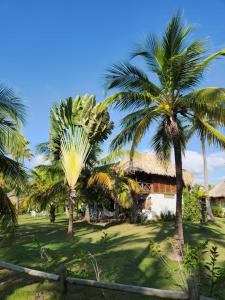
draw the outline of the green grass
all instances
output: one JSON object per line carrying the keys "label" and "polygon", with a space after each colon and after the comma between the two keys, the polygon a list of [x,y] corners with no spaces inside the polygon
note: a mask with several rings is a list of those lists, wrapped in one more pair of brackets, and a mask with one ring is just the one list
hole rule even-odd
{"label": "green grass", "polygon": [[[122,224],[105,228],[99,225],[86,225],[82,223],[75,223],[73,240],[68,239],[66,233],[67,221],[62,217],[58,217],[56,224],[50,224],[48,218],[38,217],[34,219],[23,215],[19,220],[16,236],[10,240],[0,240],[0,261],[4,261],[50,272],[56,272],[60,263],[66,263],[72,266],[74,276],[87,277],[91,279],[95,278],[90,262],[77,263],[79,257],[88,251],[95,255],[102,272],[100,280],[167,289],[177,289],[175,278],[171,278],[165,268],[157,259],[150,256],[149,245],[150,238],[162,244],[162,248],[167,249],[166,238],[173,235],[174,226],[173,222],[156,222],[150,225],[142,225]],[[20,300],[31,299],[62,299],[59,295],[58,284],[4,270],[0,270],[0,299],[16,299]],[[218,246],[220,255],[219,260],[225,262],[225,219],[217,219],[217,223],[202,225],[185,223],[185,240],[191,244],[196,244],[202,241],[207,240]],[[101,299],[101,291],[90,288],[69,287],[67,299]],[[107,299],[150,299],[145,297],[126,295],[106,291]],[[44,262],[40,257],[40,251],[34,239],[34,235],[44,248],[48,248],[49,262]],[[105,243],[100,242],[104,232],[111,238]],[[224,299],[225,289],[220,292],[220,299]]]}

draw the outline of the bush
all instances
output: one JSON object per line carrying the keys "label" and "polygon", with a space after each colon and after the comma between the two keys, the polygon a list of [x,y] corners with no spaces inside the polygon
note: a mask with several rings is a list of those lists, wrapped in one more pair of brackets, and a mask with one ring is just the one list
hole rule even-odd
{"label": "bush", "polygon": [[160,218],[161,220],[166,221],[171,221],[175,220],[175,215],[169,211],[166,213],[162,213],[161,211]]}
{"label": "bush", "polygon": [[220,205],[216,205],[212,206],[212,211],[214,216],[217,217],[221,218],[224,217],[224,210],[222,206]]}
{"label": "bush", "polygon": [[199,222],[201,218],[201,208],[199,203],[199,199],[196,197],[194,192],[187,190],[189,189],[184,189],[183,194],[183,216],[185,220],[195,222]]}
{"label": "bush", "polygon": [[150,219],[149,221],[147,215],[142,213],[138,216],[138,222],[139,220],[140,224],[145,225],[147,225],[151,223]]}

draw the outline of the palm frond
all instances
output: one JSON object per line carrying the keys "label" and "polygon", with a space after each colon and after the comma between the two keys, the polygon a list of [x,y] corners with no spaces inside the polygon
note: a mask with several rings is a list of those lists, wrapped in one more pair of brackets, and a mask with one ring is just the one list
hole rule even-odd
{"label": "palm frond", "polygon": [[154,99],[153,95],[148,92],[141,92],[143,93],[138,92],[126,91],[128,92],[123,92],[117,93],[111,96],[110,96],[102,102],[102,107],[112,106],[122,111],[125,110],[132,110],[144,108],[144,107],[149,106],[154,103]]}
{"label": "palm frond", "polygon": [[26,115],[25,111],[25,107],[21,100],[17,97],[15,95],[12,89],[6,87],[2,85],[0,85],[0,105],[1,115],[4,114],[5,114],[9,116],[14,120],[17,122],[21,122],[24,123],[25,119],[25,115]]}
{"label": "palm frond", "polygon": [[68,184],[71,188],[75,188],[76,183],[83,167],[84,167],[87,157],[91,147],[87,136],[82,127],[77,126],[73,133],[68,131],[64,133],[61,139],[61,158],[62,164]]}
{"label": "palm frond", "polygon": [[10,181],[11,185],[21,184],[22,185],[26,182],[27,178],[27,174],[24,168],[21,163],[17,162],[1,153],[0,154],[0,159],[1,171],[3,178]]}
{"label": "palm frond", "polygon": [[1,186],[0,188],[0,227],[2,231],[6,232],[10,230],[16,225],[17,221],[15,210],[15,208],[12,203],[10,199]]}
{"label": "palm frond", "polygon": [[102,158],[98,161],[98,164],[101,165],[103,164],[104,165],[112,164],[125,157],[126,155],[127,157],[130,153],[130,150],[128,149],[118,149],[114,151],[112,151],[107,155]]}
{"label": "palm frond", "polygon": [[50,152],[49,146],[50,148],[49,142],[42,142],[44,143],[40,143],[36,146],[36,150],[35,148],[37,154],[43,154],[47,156],[49,156]]}
{"label": "palm frond", "polygon": [[202,139],[207,138],[208,142],[214,144],[215,146],[215,144],[224,148],[225,148],[225,136],[218,130],[208,122],[203,119],[198,119],[198,120],[201,125],[197,127],[197,131],[201,137]]}
{"label": "palm frond", "polygon": [[160,90],[155,84],[150,81],[145,73],[129,63],[120,63],[116,65],[113,65],[111,69],[108,70],[108,72],[105,77],[107,88],[108,90],[117,87],[115,88],[120,88],[123,90],[129,90],[133,92],[149,92],[151,95],[156,96],[159,94]]}
{"label": "palm frond", "polygon": [[98,172],[92,175],[91,176],[88,181],[88,187],[89,187],[95,184],[100,185],[109,190],[112,190],[114,182],[114,180],[110,174],[111,173]]}

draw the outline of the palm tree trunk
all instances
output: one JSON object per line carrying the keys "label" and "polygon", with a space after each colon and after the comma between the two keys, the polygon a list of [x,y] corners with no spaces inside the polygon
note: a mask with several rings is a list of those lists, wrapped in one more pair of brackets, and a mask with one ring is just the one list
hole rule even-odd
{"label": "palm tree trunk", "polygon": [[56,208],[55,204],[50,204],[50,213],[49,214],[50,218],[50,222],[53,223],[55,222],[55,212]]}
{"label": "palm tree trunk", "polygon": [[16,215],[18,220],[19,212],[19,203],[20,201],[19,196],[16,196]]}
{"label": "palm tree trunk", "polygon": [[73,196],[75,192],[74,188],[73,190],[72,188],[69,193],[68,210],[69,214],[68,225],[68,231],[67,233],[70,238],[72,238],[73,234]]}
{"label": "palm tree trunk", "polygon": [[215,220],[215,219],[212,212],[210,201],[208,197],[208,174],[207,159],[206,154],[205,143],[204,139],[201,139],[201,143],[202,151],[203,160],[204,178],[204,188],[206,195],[206,208],[208,220],[214,222]]}
{"label": "palm tree trunk", "polygon": [[179,245],[183,248],[184,242],[183,228],[182,209],[182,202],[183,184],[182,163],[182,156],[181,145],[178,134],[173,139],[174,153],[175,159],[176,179],[176,208],[175,229],[175,237]]}
{"label": "palm tree trunk", "polygon": [[137,223],[138,213],[138,201],[137,196],[133,193],[132,192],[133,203],[130,209],[130,223],[133,224]]}
{"label": "palm tree trunk", "polygon": [[86,206],[85,213],[85,217],[84,218],[86,223],[90,224],[90,211],[88,203]]}

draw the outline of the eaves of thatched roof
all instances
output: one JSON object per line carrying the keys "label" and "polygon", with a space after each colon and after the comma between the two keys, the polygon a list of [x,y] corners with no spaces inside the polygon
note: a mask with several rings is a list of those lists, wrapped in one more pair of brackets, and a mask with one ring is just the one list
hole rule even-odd
{"label": "eaves of thatched roof", "polygon": [[[132,163],[130,163],[130,161],[129,157],[127,157],[122,160],[117,164],[116,169],[124,170],[123,171],[128,174],[133,173],[138,171],[140,172],[144,172],[148,174],[152,174],[170,177],[176,177],[175,172],[175,166],[169,162],[165,163],[162,163],[154,154],[147,152],[143,152],[141,153],[137,153],[134,157]],[[184,183],[186,186],[190,186],[194,180],[194,176],[189,172],[185,170],[183,170],[183,177]]]}
{"label": "eaves of thatched roof", "polygon": [[214,188],[209,191],[209,196],[214,198],[218,198],[223,197],[225,198],[225,181],[222,181],[218,183]]}

